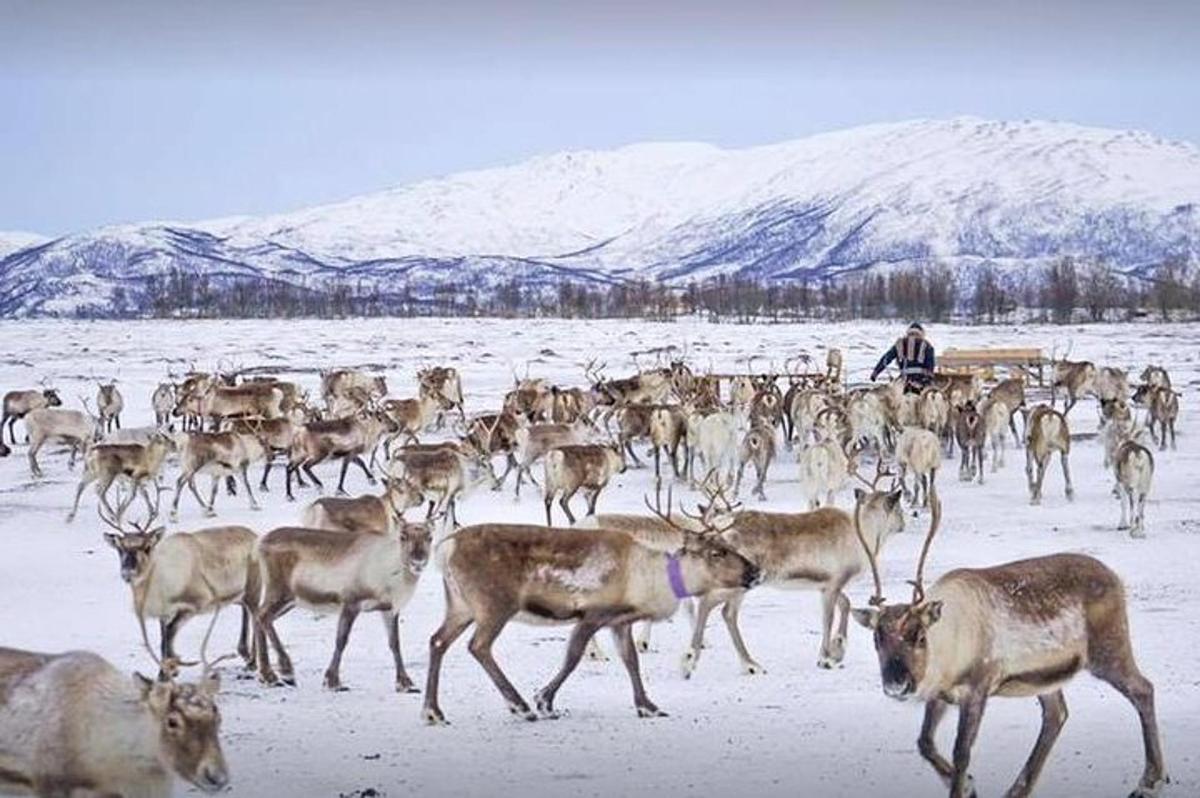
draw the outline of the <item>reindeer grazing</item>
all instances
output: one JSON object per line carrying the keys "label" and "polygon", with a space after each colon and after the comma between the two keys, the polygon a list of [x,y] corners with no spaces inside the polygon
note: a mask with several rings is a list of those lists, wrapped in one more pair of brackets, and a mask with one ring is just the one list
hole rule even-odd
{"label": "reindeer grazing", "polygon": [[587,515],[594,515],[598,496],[614,475],[624,472],[626,467],[624,457],[619,447],[589,444],[561,446],[550,450],[545,456],[543,494],[547,526],[552,526],[551,507],[554,497],[560,495],[559,503],[570,523],[574,524],[576,519],[569,506],[570,499],[582,488],[587,502]]}
{"label": "reindeer grazing", "polygon": [[337,489],[338,495],[346,495],[344,484],[349,464],[353,462],[360,467],[370,484],[374,484],[375,478],[363,457],[374,450],[385,433],[396,431],[395,421],[385,413],[367,410],[353,416],[326,421],[310,422],[299,429],[294,437],[287,468],[286,493],[289,501],[294,500],[291,481],[302,471],[323,491],[323,484],[313,470],[314,466],[329,458],[340,458],[342,462]]}
{"label": "reindeer grazing", "polygon": [[987,421],[978,410],[973,400],[966,400],[958,409],[955,424],[955,436],[961,452],[961,460],[958,479],[969,482],[977,476],[979,484],[984,484],[984,453],[988,440]]}
{"label": "reindeer grazing", "polygon": [[[636,621],[665,619],[674,614],[682,598],[718,589],[749,588],[759,580],[757,568],[716,536],[687,533],[684,548],[671,555],[643,546],[623,532],[604,529],[574,529],[567,531],[524,525],[485,524],[463,528],[447,540],[443,575],[446,597],[445,620],[431,638],[423,717],[430,724],[446,723],[438,698],[442,659],[452,643],[474,623],[477,627],[468,647],[505,699],[511,713],[528,720],[558,716],[553,706],[558,690],[578,664],[595,632],[610,627],[633,687],[635,708],[641,718],[665,715],[645,694],[631,628]],[[530,622],[575,622],[562,668],[536,696],[537,715],[512,685],[492,656],[492,644],[512,619]]]}
{"label": "reindeer grazing", "polygon": [[57,390],[49,388],[44,388],[40,390],[20,390],[8,392],[4,395],[2,417],[0,417],[0,444],[2,444],[4,427],[7,426],[11,442],[16,446],[15,425],[18,420],[23,418],[31,411],[61,406],[62,402]]}
{"label": "reindeer grazing", "polygon": [[71,446],[69,468],[73,468],[77,455],[86,454],[88,449],[100,436],[99,424],[96,418],[87,413],[58,407],[48,407],[30,411],[23,417],[29,436],[27,455],[32,474],[36,477],[42,477],[43,473],[37,461],[37,454],[46,442],[60,442]]}
{"label": "reindeer grazing", "polygon": [[563,446],[580,444],[584,442],[582,431],[578,425],[557,424],[534,424],[518,427],[515,434],[516,446],[516,462],[517,472],[515,494],[518,498],[523,478],[526,474],[536,484],[530,467],[552,449]]}
{"label": "reindeer grazing", "polygon": [[452,367],[432,367],[418,372],[419,393],[421,397],[428,395],[436,397],[439,401],[439,410],[457,410],[461,420],[465,421],[464,403],[460,377],[458,371]]}
{"label": "reindeer grazing", "polygon": [[[930,430],[914,427],[908,427],[903,430],[897,442],[896,455],[901,486],[906,497],[910,497],[912,506],[929,506],[930,496],[935,489],[936,473],[942,462],[942,451],[938,436]],[[913,488],[909,490],[906,479],[909,470],[913,473]]]}
{"label": "reindeer grazing", "polygon": [[469,444],[448,443],[408,447],[397,452],[392,462],[393,476],[404,481],[417,496],[414,506],[424,499],[430,501],[426,519],[430,520],[436,515],[447,515],[454,526],[458,526],[457,501],[484,482],[489,482],[494,489],[499,484],[489,456],[476,450]]}
{"label": "reindeer grazing", "polygon": [[1097,375],[1097,369],[1093,363],[1085,361],[1071,361],[1063,360],[1054,363],[1054,373],[1051,386],[1051,409],[1056,406],[1058,388],[1065,388],[1067,396],[1063,416],[1067,415],[1081,397],[1089,393],[1094,392]]}
{"label": "reindeer grazing", "polygon": [[1026,425],[1026,472],[1032,506],[1041,503],[1043,481],[1050,457],[1055,452],[1059,452],[1065,483],[1065,494],[1068,501],[1073,501],[1074,493],[1069,467],[1070,435],[1066,415],[1044,405],[1037,405],[1029,414]]}
{"label": "reindeer grazing", "polygon": [[230,779],[219,741],[220,714],[214,700],[220,687],[217,674],[207,674],[197,683],[156,682],[137,674],[124,673],[93,652],[78,651],[53,655],[0,647],[0,789],[0,793],[45,796],[137,796],[147,798],[170,798],[175,775],[210,795],[225,789]]}
{"label": "reindeer grazing", "polygon": [[763,501],[767,500],[764,488],[767,473],[776,453],[774,428],[763,423],[756,423],[743,436],[738,449],[738,467],[733,492],[735,496],[739,493],[742,478],[747,464],[753,463],[756,475],[754,494]]}
{"label": "reindeer grazing", "polygon": [[164,382],[157,385],[151,397],[151,403],[155,416],[155,423],[157,427],[173,431],[174,426],[172,421],[173,411],[177,404],[176,387],[172,382]]}
{"label": "reindeer grazing", "polygon": [[848,478],[855,471],[855,465],[837,440],[828,439],[806,445],[797,456],[799,467],[799,478],[802,494],[807,499],[809,510],[815,510],[821,506],[822,498],[827,506],[832,506],[835,494],[842,489]]}
{"label": "reindeer grazing", "polygon": [[421,493],[409,480],[383,477],[384,490],[382,495],[366,495],[353,498],[325,497],[317,499],[306,508],[303,518],[305,528],[337,530],[358,534],[364,533],[385,534],[395,533],[404,522],[404,513],[410,508],[420,505],[424,499]]}
{"label": "reindeer grazing", "polygon": [[332,410],[338,400],[350,400],[357,406],[374,401],[382,400],[388,393],[387,383],[384,377],[371,375],[361,371],[346,369],[321,371],[321,396],[328,409]]}
{"label": "reindeer grazing", "polygon": [[[180,453],[180,474],[177,479],[170,516],[173,521],[178,519],[178,508],[183,488],[186,484],[209,518],[215,516],[215,500],[220,482],[224,478],[240,476],[251,510],[260,509],[249,482],[248,473],[249,466],[265,457],[265,451],[260,440],[253,435],[230,432],[191,432],[186,434]],[[201,496],[195,482],[196,477],[206,473],[212,477],[210,496],[207,502]]]}
{"label": "reindeer grazing", "polygon": [[[1155,717],[1153,685],[1139,672],[1132,653],[1123,585],[1117,575],[1091,556],[1059,554],[979,569],[960,568],[945,574],[925,594],[922,577],[925,560],[940,519],[940,500],[934,499],[931,525],[918,564],[912,599],[909,604],[885,605],[877,566],[865,540],[861,543],[871,562],[876,589],[869,608],[852,610],[856,621],[873,632],[884,694],[897,700],[923,700],[926,709],[917,748],[957,798],[976,794],[969,772],[971,753],[988,700],[993,696],[1037,696],[1042,709],[1042,730],[1030,756],[1007,796],[1029,796],[1068,715],[1061,687],[1083,668],[1114,687],[1135,706],[1141,721],[1147,763],[1134,797],[1156,796],[1167,780]],[[950,704],[958,705],[959,721],[952,762],[936,750],[936,730]]]}
{"label": "reindeer grazing", "polygon": [[[150,510],[157,504],[158,480],[166,456],[174,447],[174,442],[165,434],[155,433],[147,444],[115,444],[101,443],[90,447],[84,459],[83,473],[77,489],[73,506],[67,517],[68,524],[75,518],[84,489],[97,480],[100,506],[119,519],[129,503],[140,492]],[[132,488],[127,501],[114,511],[107,499],[109,489],[119,477],[130,481]],[[156,495],[153,503],[149,496],[146,482],[153,485]]]}
{"label": "reindeer grazing", "polygon": [[1175,426],[1179,409],[1178,395],[1169,387],[1156,387],[1145,383],[1134,395],[1134,402],[1148,407],[1147,426],[1154,442],[1159,445],[1160,451],[1166,449],[1169,433],[1171,449],[1176,449]]}
{"label": "reindeer grazing", "polygon": [[[805,513],[775,513],[738,510],[720,519],[726,529],[722,538],[761,569],[763,584],[786,589],[818,590],[822,597],[822,638],[817,666],[828,670],[840,664],[844,657],[850,603],[844,592],[845,586],[869,565],[858,542],[852,517],[840,508],[828,507]],[[692,642],[683,657],[683,676],[690,677],[699,661],[707,619],[712,610],[723,604],[722,614],[745,673],[757,674],[766,672],[751,656],[740,633],[738,618],[745,591],[737,590],[713,591],[700,599]],[[875,556],[879,553],[890,536],[905,529],[900,491],[884,492],[855,490]],[[875,485],[884,474],[882,469],[876,478]]]}
{"label": "reindeer grazing", "polygon": [[[430,555],[431,535],[428,524],[401,523],[396,530],[383,534],[348,534],[343,531],[282,527],[270,531],[257,542],[256,555],[262,586],[262,600],[256,616],[255,641],[260,679],[267,685],[295,684],[294,669],[275,628],[274,621],[298,604],[320,610],[335,610],[340,614],[334,652],[324,678],[324,687],[341,691],[340,662],[353,625],[360,612],[382,611],[395,668],[395,687],[398,692],[417,692],[405,669],[401,653],[398,618],[413,594]],[[268,638],[276,654],[279,674],[272,669],[267,649]]]}
{"label": "reindeer grazing", "polygon": [[687,439],[687,420],[682,408],[674,405],[655,406],[651,414],[649,435],[654,451],[656,479],[661,479],[661,456],[664,452],[668,456],[675,479],[682,477],[679,466],[679,447],[683,446],[685,467],[688,457],[689,443]]}
{"label": "reindeer grazing", "polygon": [[165,528],[154,526],[157,507],[152,508],[145,522],[132,524],[135,531],[127,531],[119,518],[106,513],[102,506],[98,516],[115,531],[104,535],[104,540],[119,555],[121,577],[131,588],[134,612],[145,643],[149,649],[145,626],[146,618],[158,619],[160,627],[160,662],[178,661],[174,647],[175,637],[184,623],[194,616],[217,612],[223,607],[234,603],[242,605],[242,622],[237,651],[250,669],[254,663],[250,645],[250,623],[257,606],[260,584],[252,556],[257,535],[244,526],[222,526],[164,536]]}
{"label": "reindeer grazing", "polygon": [[102,383],[98,386],[97,401],[97,407],[102,431],[106,433],[121,427],[120,416],[124,409],[124,400],[114,381],[107,383]]}

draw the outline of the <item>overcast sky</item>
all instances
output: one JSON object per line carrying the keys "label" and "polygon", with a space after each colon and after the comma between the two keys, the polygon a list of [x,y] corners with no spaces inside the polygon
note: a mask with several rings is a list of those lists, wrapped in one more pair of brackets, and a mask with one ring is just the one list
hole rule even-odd
{"label": "overcast sky", "polygon": [[151,2],[0,0],[0,229],[55,234],[110,223],[283,211],[465,169],[513,162],[531,155],[572,148],[605,148],[642,140],[697,140],[733,147],[767,143],[863,123],[967,114],[1002,119],[1049,118],[1101,126],[1142,128],[1170,138],[1200,142],[1200,2],[1035,2],[979,3],[924,0],[828,3],[690,0],[465,2],[265,1]]}

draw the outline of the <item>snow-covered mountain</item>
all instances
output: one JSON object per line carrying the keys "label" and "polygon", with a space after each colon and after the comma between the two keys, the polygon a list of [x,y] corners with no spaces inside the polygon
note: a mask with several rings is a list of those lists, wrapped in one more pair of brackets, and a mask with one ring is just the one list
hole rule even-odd
{"label": "snow-covered mountain", "polygon": [[733,273],[768,279],[836,275],[849,270],[935,260],[966,266],[984,260],[1020,266],[1063,255],[1102,256],[1126,271],[1149,268],[1172,256],[1200,261],[1200,151],[1191,144],[1167,141],[1144,132],[1106,130],[1052,122],[1001,122],[963,118],[866,126],[768,146],[733,151],[702,144],[638,144],[614,150],[560,153],[501,168],[458,174],[286,214],[185,224],[156,223],[99,229],[25,247],[0,259],[0,315],[71,312],[87,305],[102,309],[115,285],[133,298],[149,276],[178,270],[206,274],[217,280],[277,280],[316,289],[347,280],[395,291],[401,283],[418,293],[452,282],[484,290],[516,277],[532,286],[567,280],[611,283],[636,277],[682,282]]}
{"label": "snow-covered mountain", "polygon": [[48,238],[39,234],[18,231],[0,231],[0,259],[14,252],[46,242]]}

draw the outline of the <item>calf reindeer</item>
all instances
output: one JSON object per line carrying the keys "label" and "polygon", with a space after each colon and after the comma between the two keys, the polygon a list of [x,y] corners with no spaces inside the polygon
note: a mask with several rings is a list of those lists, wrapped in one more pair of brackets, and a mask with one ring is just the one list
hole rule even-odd
{"label": "calf reindeer", "polygon": [[317,499],[306,508],[303,518],[305,528],[336,530],[352,533],[393,534],[404,522],[404,513],[410,508],[419,506],[424,498],[421,493],[410,481],[385,477],[383,495],[366,495],[354,498],[326,497]]}
{"label": "calf reindeer", "polygon": [[104,540],[119,555],[121,578],[130,586],[135,616],[145,644],[150,647],[145,625],[147,618],[157,619],[160,627],[160,662],[178,661],[174,646],[175,637],[184,623],[194,616],[218,612],[224,606],[236,603],[242,605],[242,621],[237,650],[249,669],[255,663],[250,648],[250,623],[259,599],[260,584],[252,556],[257,535],[244,526],[222,526],[164,536],[165,527],[154,527],[155,514],[151,513],[143,524],[133,523],[134,532],[127,532],[119,518],[108,516],[101,507],[100,519],[115,531],[104,533]]}
{"label": "calf reindeer", "polygon": [[553,449],[546,454],[544,469],[543,500],[547,526],[553,526],[551,508],[555,496],[559,496],[559,504],[571,524],[575,523],[576,519],[569,506],[569,500],[581,489],[587,502],[587,515],[595,515],[598,496],[614,475],[625,472],[625,459],[620,449],[615,446],[591,445],[568,445]]}
{"label": "calf reindeer", "polygon": [[[85,456],[83,474],[77,488],[73,506],[67,517],[68,523],[74,520],[83,492],[88,485],[99,481],[97,488],[100,506],[119,519],[130,502],[140,491],[150,512],[157,506],[158,492],[158,478],[167,455],[174,447],[174,442],[164,434],[156,432],[147,444],[112,444],[104,443],[92,445]],[[106,497],[112,485],[119,477],[131,482],[132,489],[127,500],[121,503],[115,512]],[[151,501],[146,482],[152,484],[155,491],[155,501]]]}
{"label": "calf reindeer", "polygon": [[6,425],[12,443],[16,446],[15,425],[18,420],[23,418],[31,411],[61,406],[62,402],[57,390],[49,388],[45,388],[38,390],[20,390],[7,392],[4,396],[2,415],[0,419],[0,444],[3,444],[3,432]]}
{"label": "calf reindeer", "polygon": [[[856,621],[873,632],[884,694],[897,700],[923,700],[926,712],[916,747],[957,798],[975,795],[969,770],[972,750],[988,700],[994,696],[1037,697],[1042,708],[1042,728],[1031,755],[1006,796],[1030,796],[1068,713],[1061,687],[1083,668],[1114,687],[1134,705],[1141,721],[1146,763],[1135,797],[1155,796],[1167,781],[1155,714],[1153,685],[1140,673],[1133,656],[1123,585],[1115,573],[1090,556],[1059,554],[979,569],[960,568],[945,574],[925,593],[921,576],[937,523],[933,523],[918,563],[912,599],[908,604],[885,605],[877,568],[871,558],[876,591],[869,608],[853,610]],[[934,738],[937,728],[951,703],[958,706],[958,731],[951,762],[938,752]],[[934,519],[940,518],[940,502],[934,499]]]}
{"label": "calf reindeer", "polygon": [[1030,494],[1030,504],[1035,505],[1041,504],[1043,481],[1050,458],[1055,452],[1059,453],[1065,484],[1065,494],[1068,501],[1073,501],[1074,493],[1069,467],[1070,433],[1065,415],[1045,405],[1038,405],[1030,412],[1026,424],[1026,473]]}
{"label": "calf reindeer", "polygon": [[[423,717],[430,724],[446,723],[439,701],[440,666],[448,648],[473,624],[477,626],[469,647],[516,716],[532,721],[540,717],[558,717],[553,705],[559,689],[580,662],[591,639],[601,628],[610,628],[633,687],[635,707],[640,718],[666,715],[645,693],[631,624],[645,620],[664,620],[674,614],[682,598],[718,589],[749,588],[759,580],[757,568],[715,536],[689,534],[682,549],[670,555],[644,546],[623,532],[604,529],[557,530],[525,525],[487,524],[463,528],[446,540],[443,576],[446,598],[445,620],[431,638]],[[491,646],[512,619],[543,624],[575,622],[561,669],[535,697],[536,714],[518,692],[493,658]]]}
{"label": "calf reindeer", "polygon": [[[273,623],[298,604],[319,610],[338,611],[339,620],[333,655],[324,677],[324,687],[341,691],[340,664],[353,624],[361,612],[382,612],[395,668],[395,689],[399,692],[417,692],[404,666],[400,645],[398,618],[412,596],[430,555],[431,537],[429,525],[401,523],[396,531],[386,534],[349,534],[339,531],[284,527],[272,530],[260,539],[255,552],[262,585],[262,600],[256,616],[255,643],[260,678],[266,685],[295,684],[294,668]],[[278,676],[271,665],[267,648],[268,639],[275,652],[279,671]]]}
{"label": "calf reindeer", "polygon": [[978,410],[974,401],[968,400],[958,408],[955,424],[955,436],[961,452],[959,480],[969,482],[977,477],[980,485],[984,484],[984,453],[988,440],[987,421]]}
{"label": "calf reindeer", "polygon": [[423,393],[418,399],[386,400],[381,405],[381,410],[391,421],[395,430],[389,434],[384,442],[384,455],[389,456],[391,443],[403,435],[408,443],[419,443],[419,435],[429,428],[436,420],[439,413],[448,407],[444,398],[438,393]]}
{"label": "calf reindeer", "polygon": [[98,655],[84,650],[51,655],[0,647],[0,740],[6,741],[0,765],[0,793],[45,796],[137,796],[147,798],[170,798],[176,776],[208,794],[220,793],[229,783],[229,774],[219,740],[220,714],[214,700],[220,687],[217,674],[206,674],[197,684],[155,680],[121,671]]}
{"label": "calf reindeer", "polygon": [[[192,432],[186,434],[180,453],[180,474],[177,479],[170,516],[172,521],[178,519],[178,508],[184,486],[188,487],[209,518],[215,516],[215,501],[221,480],[239,475],[252,511],[260,508],[249,483],[248,472],[249,466],[266,456],[261,442],[256,436],[232,432]],[[207,502],[201,496],[195,482],[196,477],[204,474],[211,476],[210,498]]]}
{"label": "calf reindeer", "polygon": [[[908,427],[903,430],[897,442],[896,451],[896,461],[899,468],[899,476],[902,490],[906,496],[910,497],[912,506],[929,506],[931,495],[935,489],[936,473],[942,462],[942,449],[937,435],[930,430],[914,427]],[[910,470],[913,474],[913,486],[910,492],[906,478]]]}
{"label": "calf reindeer", "polygon": [[105,434],[121,427],[120,416],[124,409],[124,400],[114,381],[109,383],[103,383],[98,386],[97,401],[97,410],[102,430]]}

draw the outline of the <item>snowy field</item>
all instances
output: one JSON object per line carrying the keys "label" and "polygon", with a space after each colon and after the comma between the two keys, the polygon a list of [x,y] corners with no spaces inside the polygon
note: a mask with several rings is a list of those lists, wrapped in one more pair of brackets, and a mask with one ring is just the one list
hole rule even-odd
{"label": "snowy field", "polygon": [[[818,671],[819,616],[817,595],[760,589],[748,596],[741,621],[748,643],[767,675],[743,676],[719,619],[708,634],[709,647],[692,681],[680,678],[679,661],[687,631],[683,616],[658,630],[642,665],[650,695],[671,717],[640,721],[634,714],[626,675],[619,663],[585,662],[559,695],[566,719],[530,724],[514,720],[461,639],[446,658],[441,699],[452,727],[429,729],[420,723],[420,696],[392,693],[391,663],[380,624],[367,617],[356,626],[341,673],[351,691],[333,694],[320,688],[337,621],[296,610],[278,624],[297,666],[297,689],[266,689],[225,669],[223,738],[236,796],[336,796],[370,788],[387,795],[595,795],[909,796],[942,794],[942,785],[915,751],[921,708],[884,697],[869,635],[852,624],[844,669]],[[631,351],[686,342],[694,363],[727,371],[751,353],[781,361],[805,348],[823,361],[823,345],[843,347],[851,381],[860,380],[899,329],[883,324],[760,326],[543,321],[357,320],[338,322],[0,322],[0,389],[25,388],[49,376],[69,407],[96,393],[89,376],[118,376],[127,403],[126,426],[151,423],[150,392],[167,371],[229,363],[273,366],[317,392],[317,369],[338,365],[384,370],[393,396],[415,396],[418,367],[449,363],[461,369],[469,412],[494,408],[512,380],[511,369],[579,385],[584,361],[598,356],[614,377],[632,370]],[[1078,499],[1067,504],[1057,464],[1048,471],[1044,505],[1028,506],[1021,451],[1011,448],[1007,468],[980,486],[956,482],[955,466],[939,475],[946,518],[927,567],[931,579],[952,567],[987,565],[1061,550],[1095,554],[1126,580],[1135,650],[1142,669],[1154,683],[1173,796],[1200,796],[1200,543],[1196,394],[1200,378],[1200,326],[1113,325],[1081,328],[968,328],[933,326],[928,333],[937,346],[1072,346],[1072,357],[1134,369],[1152,361],[1166,366],[1183,394],[1178,451],[1160,453],[1144,541],[1115,530],[1119,511],[1098,439],[1080,438],[1071,457]],[[0,467],[0,644],[37,650],[92,649],[126,669],[150,672],[115,554],[103,545],[90,491],[77,521],[64,523],[77,476],[67,471],[65,454],[42,454],[46,479],[31,480],[22,445]],[[1142,771],[1142,745],[1134,709],[1112,689],[1084,674],[1065,690],[1072,715],[1042,775],[1039,794],[1050,796],[1125,796]],[[1008,787],[1033,745],[1041,717],[1033,698],[991,701],[971,765],[981,796],[999,795]],[[566,630],[510,625],[497,646],[497,659],[527,698],[555,672],[564,651]],[[401,638],[410,673],[423,686],[429,636],[442,619],[440,575],[429,571],[404,617]],[[298,521],[308,491],[296,505],[285,503],[279,470],[260,513],[247,510],[244,497],[218,497],[220,521],[246,524],[261,532]],[[509,482],[503,495],[482,490],[460,507],[462,521],[542,521],[536,490],[514,504]],[[888,543],[883,560],[886,592],[905,596],[927,519],[921,517]],[[794,456],[783,451],[767,485],[768,509],[800,510]],[[629,470],[600,497],[600,511],[639,511],[650,472]],[[238,613],[227,610],[220,619],[213,649],[232,650]],[[1096,404],[1089,399],[1070,414],[1075,433],[1095,432]],[[180,637],[180,652],[194,655],[205,623],[192,621]],[[183,497],[180,529],[206,525],[192,497]],[[848,588],[856,607],[867,600],[869,580],[859,579]],[[948,753],[955,723],[948,718],[939,740]],[[352,492],[368,489],[354,468],[347,483]],[[336,478],[336,465],[326,464],[320,473]]]}

